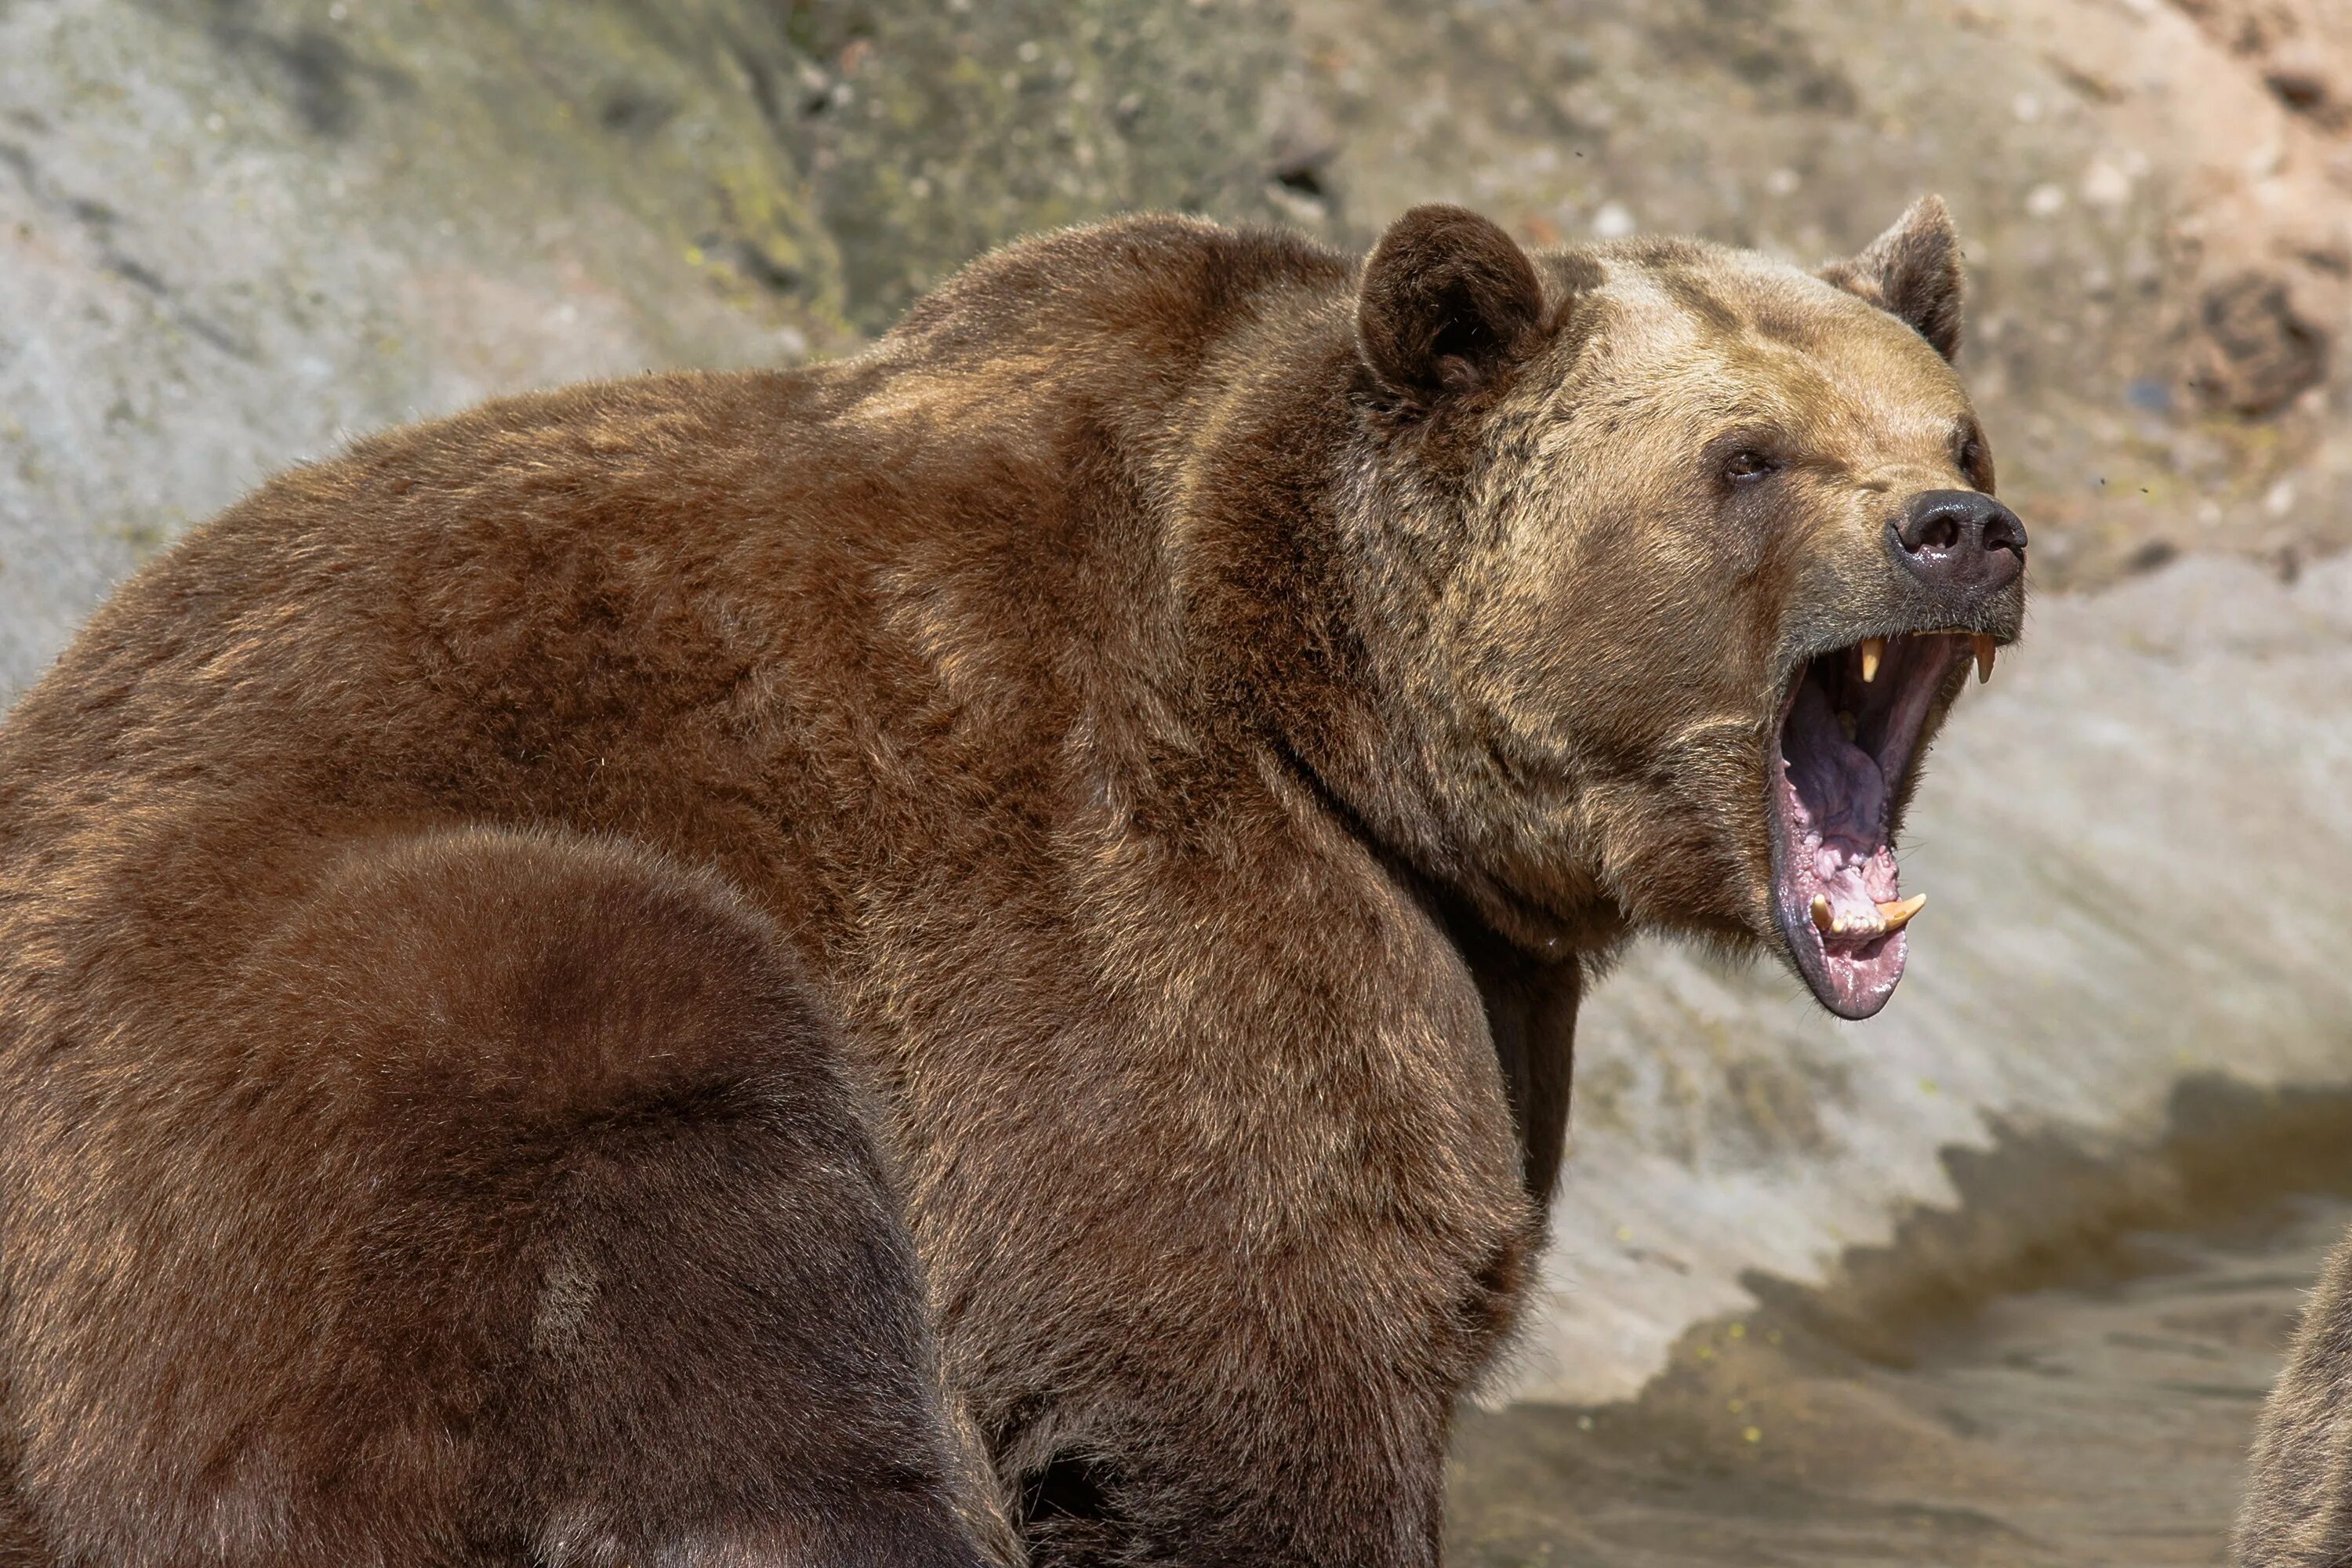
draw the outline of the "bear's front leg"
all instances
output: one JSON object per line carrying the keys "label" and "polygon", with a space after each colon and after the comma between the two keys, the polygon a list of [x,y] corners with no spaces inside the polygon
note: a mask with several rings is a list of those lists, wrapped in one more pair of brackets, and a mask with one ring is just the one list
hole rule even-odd
{"label": "bear's front leg", "polygon": [[[951,1375],[984,1426],[1036,1567],[1433,1568],[1440,1552],[1443,1460],[1454,1406],[1503,1337],[1539,1234],[1489,1041],[1466,1030],[1443,1048],[1425,1036],[1407,1054],[1336,1053],[1313,1074],[1263,1058],[1247,1099],[1203,1093],[1200,1049],[1180,1093],[1106,1075],[1062,1094],[1052,1131],[1018,1152],[1024,1181],[1004,1182],[1010,1161],[997,1161],[988,1196],[1018,1194],[1019,1213],[928,1215]],[[985,1258],[961,1246],[985,1237]]]}
{"label": "bear's front leg", "polygon": [[1443,1464],[1454,1405],[1499,1334],[1516,1279],[1532,1247],[1532,1230],[1510,1236],[1481,1268],[1464,1268],[1430,1237],[1397,1237],[1378,1263],[1360,1236],[1248,1282],[1180,1270],[1202,1258],[1180,1258],[1080,1342],[1095,1365],[1070,1377],[1098,1394],[1087,1406],[1053,1408],[1011,1436],[1003,1459],[1036,1568],[1248,1564],[1262,1568],[1434,1568],[1443,1522]]}

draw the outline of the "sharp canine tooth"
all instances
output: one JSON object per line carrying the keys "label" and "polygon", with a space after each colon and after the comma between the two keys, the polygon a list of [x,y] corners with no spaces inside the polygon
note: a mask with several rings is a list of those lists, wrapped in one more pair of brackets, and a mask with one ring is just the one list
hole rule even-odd
{"label": "sharp canine tooth", "polygon": [[1824,934],[1832,933],[1835,925],[1830,902],[1825,896],[1817,894],[1812,898],[1811,908],[1811,917],[1818,929]]}
{"label": "sharp canine tooth", "polygon": [[1972,639],[1977,667],[1980,684],[1988,682],[1994,666],[1995,647],[1992,637],[1985,634],[1972,634]]}
{"label": "sharp canine tooth", "polygon": [[1861,678],[1864,684],[1872,683],[1880,666],[1885,649],[1885,639],[1882,637],[1870,637],[1863,640],[1860,646]]}
{"label": "sharp canine tooth", "polygon": [[1924,906],[1927,900],[1926,894],[1918,894],[1904,900],[1877,904],[1876,909],[1884,923],[1884,930],[1890,933],[1902,929]]}

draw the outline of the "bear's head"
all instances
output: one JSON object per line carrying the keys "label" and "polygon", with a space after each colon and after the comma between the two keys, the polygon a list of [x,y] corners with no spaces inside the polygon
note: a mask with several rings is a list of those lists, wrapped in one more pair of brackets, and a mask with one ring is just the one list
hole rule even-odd
{"label": "bear's head", "polygon": [[2026,532],[1993,491],[1989,445],[1950,363],[1959,331],[1959,246],[1942,202],[1926,198],[1860,255],[1811,273],[1753,252],[1680,241],[1635,239],[1530,256],[1488,221],[1456,207],[1418,207],[1391,227],[1357,277],[1351,454],[1339,504],[1354,624],[1387,628],[1362,640],[1382,755],[1352,768],[1362,816],[1508,933],[1540,945],[1603,946],[1628,927],[1664,928],[1783,949],[1824,1006],[1847,1018],[1876,1013],[1901,977],[1916,898],[1903,896],[1894,846],[1929,741],[1964,686],[2022,626]]}

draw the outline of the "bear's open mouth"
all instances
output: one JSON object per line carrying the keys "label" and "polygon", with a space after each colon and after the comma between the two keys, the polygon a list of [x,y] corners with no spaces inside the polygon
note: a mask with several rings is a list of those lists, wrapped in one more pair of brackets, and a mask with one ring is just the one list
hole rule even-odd
{"label": "bear's open mouth", "polygon": [[1811,659],[1798,670],[1785,697],[1769,786],[1776,919],[1795,962],[1823,1005],[1844,1018],[1866,1018],[1881,1009],[1904,973],[1907,942],[1904,928],[1926,900],[1902,898],[1890,818],[1915,761],[1926,721],[1956,668],[1974,653],[1980,675],[1990,675],[1994,639],[1981,634],[1929,632],[1872,637]]}

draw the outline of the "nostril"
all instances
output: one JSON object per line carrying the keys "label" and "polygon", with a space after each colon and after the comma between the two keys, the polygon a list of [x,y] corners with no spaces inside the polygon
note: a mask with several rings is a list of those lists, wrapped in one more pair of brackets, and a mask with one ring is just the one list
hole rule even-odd
{"label": "nostril", "polygon": [[1916,497],[1893,531],[1903,550],[1914,557],[1963,555],[1971,557],[2006,549],[2021,556],[2026,546],[2023,526],[2003,504],[1979,491],[1930,491]]}
{"label": "nostril", "polygon": [[1931,492],[1916,497],[1894,531],[1903,549],[1913,555],[1948,553],[1960,544],[1975,521],[1964,492]]}
{"label": "nostril", "polygon": [[1944,590],[1992,591],[2016,579],[2023,566],[2026,539],[2024,527],[2004,504],[1979,490],[1940,490],[1916,494],[1904,512],[1887,524],[1890,542],[1902,566],[1922,582]]}

